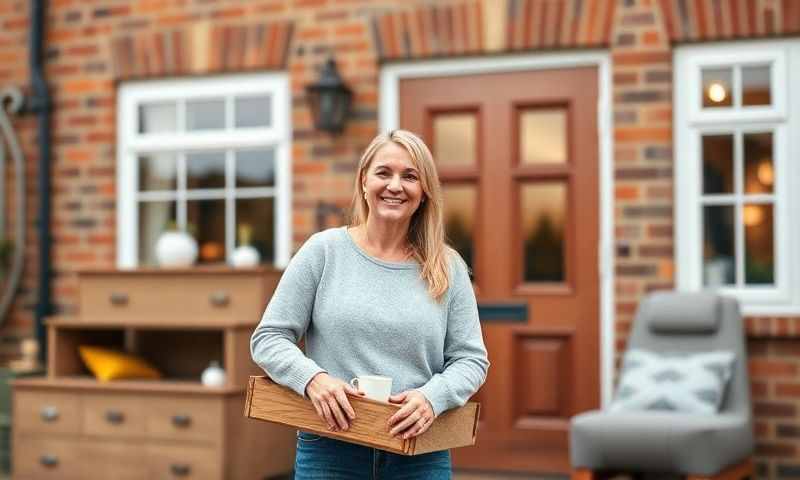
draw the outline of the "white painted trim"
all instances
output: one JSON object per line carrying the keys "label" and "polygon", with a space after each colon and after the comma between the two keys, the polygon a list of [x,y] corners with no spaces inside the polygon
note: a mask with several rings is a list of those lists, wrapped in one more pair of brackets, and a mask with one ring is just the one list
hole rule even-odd
{"label": "white painted trim", "polygon": [[[271,72],[211,76],[199,78],[137,81],[122,84],[118,91],[117,135],[117,192],[118,209],[117,224],[117,267],[122,268],[136,268],[138,264],[138,199],[156,199],[162,196],[180,200],[177,217],[179,225],[185,224],[185,211],[180,206],[182,200],[201,197],[236,198],[250,198],[256,195],[275,197],[275,267],[282,268],[288,264],[292,245],[291,207],[292,203],[291,164],[291,92],[288,74]],[[245,148],[275,147],[275,188],[244,188],[228,192],[223,189],[188,193],[179,184],[175,192],[148,192],[137,195],[138,175],[136,167],[136,155],[152,151],[176,151]],[[209,132],[184,132],[179,129],[185,114],[185,99],[208,98],[225,98],[225,109],[230,113],[233,107],[233,95],[266,94],[271,96],[271,125],[267,127],[233,129],[233,118],[227,122],[225,130]],[[139,135],[137,131],[137,104],[157,101],[176,100],[179,131],[168,134]],[[226,208],[226,253],[229,257],[235,236],[235,220],[230,213],[231,208]],[[231,159],[226,157],[226,169],[231,170]],[[183,163],[178,159],[179,170]]]}
{"label": "white painted trim", "polygon": [[[800,97],[788,87],[800,84],[800,41],[794,39],[739,42],[724,42],[675,48],[674,72],[675,98],[687,100],[674,102],[675,168],[676,185],[675,192],[675,247],[676,283],[678,290],[702,290],[702,251],[700,247],[703,228],[699,205],[714,203],[717,198],[702,198],[702,167],[700,135],[709,132],[724,132],[736,135],[735,153],[736,161],[741,163],[741,146],[738,137],[744,132],[768,129],[773,131],[775,178],[774,189],[775,247],[775,287],[719,288],[719,292],[739,298],[745,315],[794,315],[800,312],[800,252],[791,246],[800,243],[800,222],[791,221],[800,214],[800,165],[792,159],[800,158],[800,138],[790,133],[800,130]],[[773,105],[768,108],[743,107],[730,109],[726,112],[703,112],[700,108],[700,65],[743,65],[769,63],[774,67],[771,79]],[[768,196],[747,196],[748,201],[767,199]],[[741,191],[736,193],[737,201],[742,199]]]}
{"label": "white painted trim", "polygon": [[416,61],[412,63],[393,63],[382,66],[380,77],[380,131],[384,132],[398,127],[399,122],[398,111],[399,100],[398,87],[400,79],[431,77],[469,75],[493,72],[504,72],[594,66],[598,68],[598,127],[600,167],[600,243],[598,252],[600,283],[600,363],[601,405],[606,406],[611,401],[613,389],[615,332],[614,327],[614,267],[613,236],[613,144],[611,58],[606,52],[576,52],[564,54],[551,53],[426,61]]}

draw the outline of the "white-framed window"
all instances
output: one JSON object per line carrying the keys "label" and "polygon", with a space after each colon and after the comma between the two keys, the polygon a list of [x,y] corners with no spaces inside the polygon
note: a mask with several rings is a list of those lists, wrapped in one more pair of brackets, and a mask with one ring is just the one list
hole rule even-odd
{"label": "white-framed window", "polygon": [[746,314],[788,314],[800,312],[800,172],[800,95],[790,87],[800,85],[800,39],[773,41],[735,42],[678,47],[675,51],[674,75],[675,191],[675,227],[677,287],[683,290],[712,289],[738,298]]}
{"label": "white-framed window", "polygon": [[155,242],[165,229],[172,226],[191,232],[198,244],[198,264],[229,263],[234,248],[247,243],[258,250],[263,264],[284,267],[289,261],[291,237],[291,132],[289,79],[285,73],[249,73],[187,79],[148,80],[122,83],[118,89],[117,130],[118,268],[131,268],[155,265]]}

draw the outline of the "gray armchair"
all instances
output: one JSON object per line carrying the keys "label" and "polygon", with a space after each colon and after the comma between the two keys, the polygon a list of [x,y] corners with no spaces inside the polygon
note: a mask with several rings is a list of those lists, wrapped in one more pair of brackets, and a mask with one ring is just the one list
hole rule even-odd
{"label": "gray armchair", "polygon": [[574,479],[592,480],[601,471],[626,472],[655,472],[685,475],[689,478],[708,478],[741,479],[752,475],[751,455],[754,449],[746,347],[743,323],[736,300],[708,293],[659,292],[646,297],[639,305],[627,349],[644,349],[657,352],[699,353],[714,350],[730,350],[736,355],[730,380],[719,413],[711,415],[704,415],[662,411],[586,412],[572,418],[570,431],[570,453]]}

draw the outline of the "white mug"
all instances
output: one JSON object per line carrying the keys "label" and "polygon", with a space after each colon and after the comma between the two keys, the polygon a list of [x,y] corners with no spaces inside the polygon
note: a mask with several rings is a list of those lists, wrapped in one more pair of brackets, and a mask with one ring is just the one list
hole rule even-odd
{"label": "white mug", "polygon": [[392,382],[392,377],[369,375],[364,375],[352,379],[350,383],[354,388],[362,390],[368,398],[388,403],[391,392]]}

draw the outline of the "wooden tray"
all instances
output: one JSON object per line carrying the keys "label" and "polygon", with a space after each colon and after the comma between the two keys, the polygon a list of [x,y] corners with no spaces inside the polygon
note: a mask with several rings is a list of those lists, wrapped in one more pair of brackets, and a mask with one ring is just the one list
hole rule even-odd
{"label": "wooden tray", "polygon": [[391,436],[386,428],[386,422],[401,406],[356,396],[348,395],[351,404],[356,413],[356,419],[352,422],[349,430],[344,432],[331,432],[324,421],[320,419],[310,401],[298,395],[289,388],[281,386],[262,376],[250,376],[244,415],[250,418],[287,425],[323,436],[405,455],[414,455],[475,444],[480,407],[479,403],[469,402],[465,406],[447,411],[440,415],[426,432],[421,435],[405,440]]}

